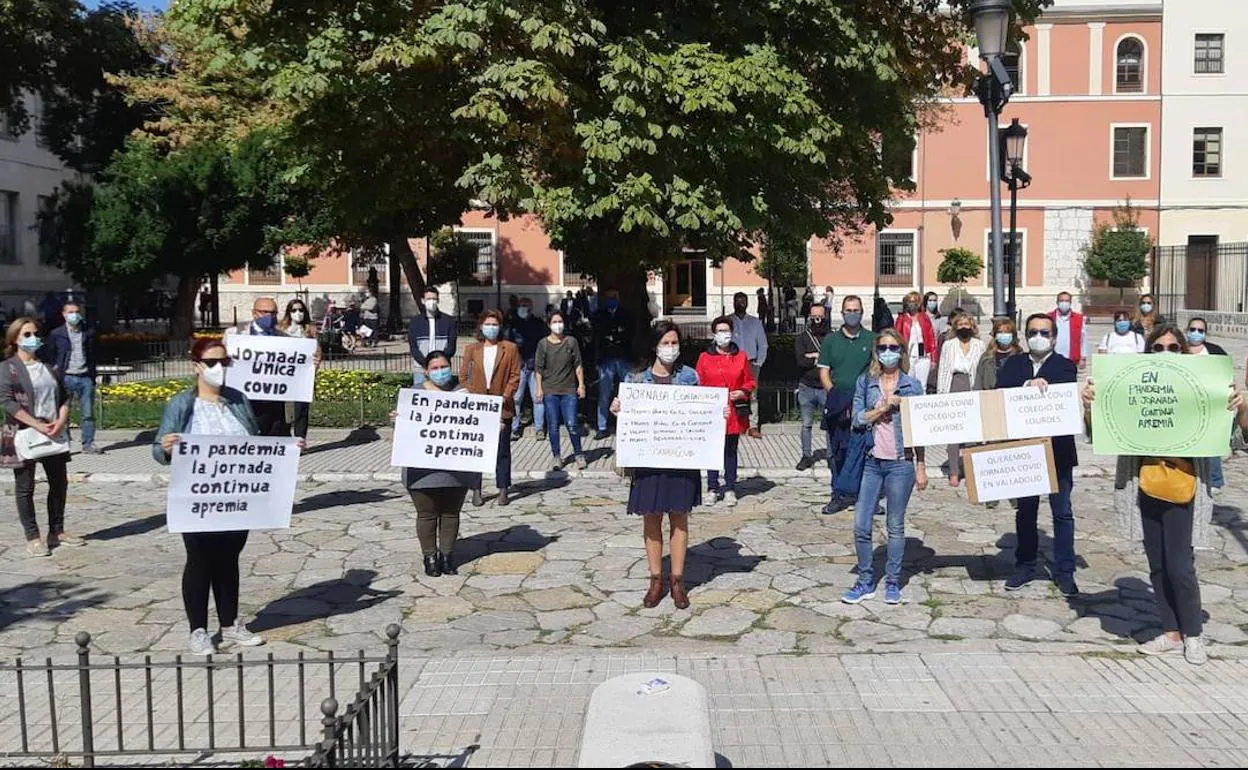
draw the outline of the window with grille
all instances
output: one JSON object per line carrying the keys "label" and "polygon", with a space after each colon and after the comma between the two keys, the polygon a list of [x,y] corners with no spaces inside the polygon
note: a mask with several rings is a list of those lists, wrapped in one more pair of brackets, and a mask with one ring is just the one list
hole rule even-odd
{"label": "window with grille", "polygon": [[1224,74],[1224,34],[1217,33],[1215,34],[1196,34],[1194,50],[1194,73],[1199,74]]}
{"label": "window with grille", "polygon": [[0,190],[0,264],[18,264],[17,256],[18,198],[18,192]]}
{"label": "window with grille", "polygon": [[880,232],[877,237],[876,248],[877,269],[881,285],[911,285],[913,281],[913,272],[915,241],[915,233]]}
{"label": "window with grille", "polygon": [[562,256],[563,262],[563,286],[568,289],[577,289],[596,286],[597,282],[593,276],[578,272],[568,267],[568,259],[566,254]]}
{"label": "window with grille", "polygon": [[275,264],[265,268],[256,268],[248,264],[248,283],[251,285],[281,285],[281,272],[280,265]]}
{"label": "window with grille", "polygon": [[1144,46],[1140,39],[1133,37],[1123,38],[1118,45],[1116,56],[1116,90],[1120,93],[1140,93],[1144,91],[1143,80],[1143,68]]}
{"label": "window with grille", "polygon": [[457,232],[461,239],[476,246],[478,251],[473,269],[472,284],[482,286],[493,286],[495,267],[495,240],[493,231],[466,231],[462,230]]}
{"label": "window with grille", "polygon": [[1147,176],[1147,155],[1148,127],[1115,127],[1113,137],[1113,162],[1112,177],[1117,178],[1142,178]]}
{"label": "window with grille", "polygon": [[1193,177],[1221,177],[1221,152],[1223,129],[1207,127],[1194,129],[1193,138]]}
{"label": "window with grille", "polygon": [[[1024,255],[1025,233],[1020,231],[1011,233],[1007,231],[1003,233],[1003,269],[1008,276],[1016,256],[1015,284],[1020,286],[1023,282],[1022,267]],[[995,249],[995,241],[991,231],[987,231],[987,256],[985,260],[986,268],[984,274],[990,281],[993,270]]]}
{"label": "window with grille", "polygon": [[1022,48],[1016,43],[1010,43],[1002,56],[1002,62],[1008,74],[1013,85],[1013,93],[1021,95],[1024,91],[1024,72],[1022,68]]}

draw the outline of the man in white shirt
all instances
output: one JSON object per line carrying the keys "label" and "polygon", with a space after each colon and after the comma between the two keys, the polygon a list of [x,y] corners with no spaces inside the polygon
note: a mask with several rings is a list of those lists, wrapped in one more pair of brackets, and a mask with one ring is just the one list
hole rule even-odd
{"label": "man in white shirt", "polygon": [[1053,346],[1053,351],[1069,359],[1081,368],[1085,365],[1088,355],[1086,327],[1086,320],[1083,315],[1072,310],[1072,294],[1064,291],[1057,295],[1057,308],[1048,315],[1054,320],[1057,331],[1057,336]]}

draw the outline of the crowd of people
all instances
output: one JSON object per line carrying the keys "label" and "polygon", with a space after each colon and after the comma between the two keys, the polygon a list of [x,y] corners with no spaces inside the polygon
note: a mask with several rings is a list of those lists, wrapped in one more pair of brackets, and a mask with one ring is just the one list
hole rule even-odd
{"label": "crowd of people", "polygon": [[[550,444],[552,469],[564,468],[560,428],[566,428],[577,468],[586,467],[578,408],[587,395],[586,368],[596,365],[598,378],[597,438],[606,438],[624,407],[617,395],[620,382],[723,388],[727,393],[722,467],[699,471],[665,468],[632,468],[627,512],[640,516],[651,583],[641,603],[653,608],[669,593],[678,608],[690,605],[683,578],[691,511],[735,503],[740,439],[759,430],[754,418],[760,372],[768,353],[768,335],[759,317],[748,315],[748,295],[735,295],[732,312],[712,321],[710,339],[692,366],[682,362],[683,330],[669,321],[655,323],[640,367],[634,366],[638,323],[611,287],[587,309],[571,295],[540,318],[527,298],[518,300],[511,312],[484,311],[455,371],[458,332],[455,319],[440,310],[437,289],[429,288],[409,328],[414,384],[418,388],[498,396],[503,404],[495,472],[496,506],[510,504],[511,443],[523,436],[519,407],[526,395],[532,400],[535,433]],[[974,316],[957,309],[942,317],[936,295],[907,294],[895,322],[866,329],[863,300],[853,294],[840,299],[840,326],[831,328],[830,292],[809,305],[794,348],[801,379],[797,391],[802,420],[800,470],[813,467],[815,422],[825,436],[832,491],[824,515],[853,509],[857,580],[842,599],[851,605],[873,598],[878,590],[873,562],[873,520],[882,501],[887,540],[882,592],[886,603],[902,603],[905,518],[913,493],[929,486],[923,448],[905,447],[900,410],[903,399],[928,394],[1076,383],[1089,355],[1086,318],[1072,309],[1070,293],[1060,293],[1053,311],[1029,316],[1020,330],[1011,318],[995,318],[985,340]],[[94,450],[90,417],[94,383],[93,333],[79,305],[70,301],[61,308],[63,323],[46,336],[37,318],[17,318],[6,329],[4,362],[0,362],[1,466],[13,469],[18,510],[31,557],[47,556],[51,547],[85,544],[65,527],[68,453],[45,447],[65,440],[72,397],[82,402],[84,451]],[[1200,600],[1191,548],[1207,537],[1212,492],[1223,484],[1220,458],[1122,458],[1118,462],[1115,505],[1127,535],[1143,539],[1164,633],[1139,647],[1147,655],[1182,649],[1190,662],[1204,662]],[[307,436],[308,404],[250,400],[226,382],[231,362],[223,340],[201,339],[190,349],[196,381],[169,401],[151,450],[156,461],[167,464],[181,434]],[[239,560],[248,532],[185,533],[184,599],[192,653],[208,654],[217,648],[207,630],[208,594],[215,596],[222,644],[249,646],[264,642],[238,619]],[[1049,569],[1040,560],[1038,530],[1039,496],[1011,500],[1015,510],[1015,572],[1004,582],[1007,592],[1050,577],[1063,596],[1077,597],[1074,505],[1075,436],[1052,438],[1057,490],[1049,495],[1054,553]],[[452,470],[407,468],[402,479],[414,503],[425,574],[434,577],[458,572],[455,550],[463,504],[484,505],[482,474]],[[1151,296],[1143,295],[1134,313],[1121,313],[1096,347],[1103,354],[1226,355],[1208,339],[1208,324],[1195,317],[1181,330],[1157,314]],[[273,298],[259,298],[249,320],[228,334],[316,338],[317,330],[306,303],[294,298],[281,312]],[[1192,480],[1190,497],[1160,496],[1149,480],[1157,464]],[[47,538],[40,532],[33,499],[37,464],[48,476]],[[1227,403],[1239,430],[1248,431],[1248,412],[1241,393],[1233,389]],[[964,480],[958,444],[948,447],[948,484],[957,488]],[[1086,423],[1090,426],[1096,385],[1089,378],[1081,389]],[[662,573],[663,517],[667,516],[671,574]]]}

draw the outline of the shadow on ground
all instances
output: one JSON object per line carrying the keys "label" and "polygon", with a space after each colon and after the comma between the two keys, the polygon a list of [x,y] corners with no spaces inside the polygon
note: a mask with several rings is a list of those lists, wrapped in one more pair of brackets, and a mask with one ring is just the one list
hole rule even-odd
{"label": "shadow on ground", "polygon": [[302,452],[304,456],[354,446],[380,441],[381,437],[375,428],[370,426],[356,428],[351,431],[343,438],[335,441],[314,445]]}
{"label": "shadow on ground", "polygon": [[[687,553],[684,575],[685,586],[690,589],[710,582],[721,575],[752,572],[768,557],[757,555],[745,555],[741,554],[742,546],[734,537],[716,537],[699,544],[690,546]],[[665,556],[664,561],[666,570],[670,575],[670,556]]]}
{"label": "shadow on ground", "polygon": [[465,565],[487,554],[502,553],[535,552],[558,540],[558,536],[543,535],[528,524],[512,526],[500,531],[479,533],[459,540],[455,547],[455,553],[460,565]]}
{"label": "shadow on ground", "polygon": [[0,591],[0,631],[21,623],[36,620],[65,621],[80,610],[105,604],[114,596],[110,593],[90,586],[54,579],[40,579]]}
{"label": "shadow on ground", "polygon": [[259,611],[249,626],[253,631],[261,632],[299,623],[363,611],[402,594],[400,590],[381,590],[371,587],[371,582],[379,575],[375,570],[350,569],[340,578],[321,582],[295,591],[271,603]]}
{"label": "shadow on ground", "polygon": [[292,513],[299,514],[329,508],[348,505],[378,503],[397,499],[401,496],[388,487],[362,490],[338,490],[310,495],[301,500],[293,509]]}
{"label": "shadow on ground", "polygon": [[161,528],[166,523],[166,514],[162,512],[148,516],[144,518],[126,522],[93,532],[85,535],[85,539],[95,541],[104,541],[139,535]]}

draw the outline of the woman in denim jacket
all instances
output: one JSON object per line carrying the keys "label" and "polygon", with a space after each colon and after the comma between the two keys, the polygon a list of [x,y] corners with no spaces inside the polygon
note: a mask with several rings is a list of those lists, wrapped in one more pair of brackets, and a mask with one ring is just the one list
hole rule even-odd
{"label": "woman in denim jacket", "polygon": [[906,343],[894,329],[887,329],[877,335],[869,370],[858,379],[852,409],[854,430],[869,431],[869,446],[855,512],[854,534],[858,565],[858,581],[843,597],[844,603],[855,604],[875,596],[872,532],[873,516],[882,493],[886,500],[887,556],[885,570],[885,602],[892,604],[901,604],[901,572],[905,543],[904,516],[913,488],[925,489],[928,483],[922,446],[909,451],[904,446],[900,408],[902,398],[924,395],[925,385],[907,373]]}

